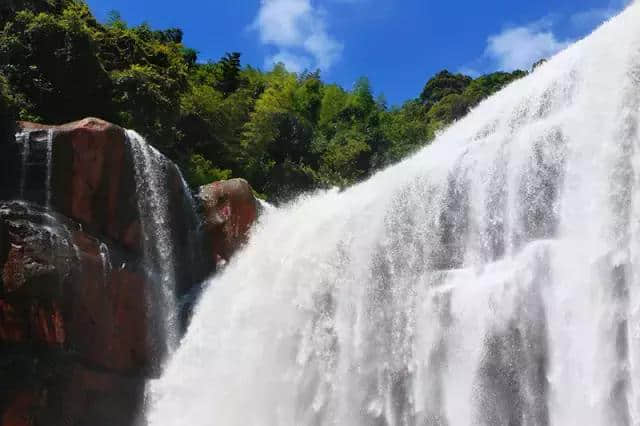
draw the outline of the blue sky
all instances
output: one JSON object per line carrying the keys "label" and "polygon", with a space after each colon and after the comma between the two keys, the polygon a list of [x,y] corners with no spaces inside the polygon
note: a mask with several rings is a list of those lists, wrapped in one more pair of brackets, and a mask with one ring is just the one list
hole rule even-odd
{"label": "blue sky", "polygon": [[606,19],[621,10],[629,0],[424,0],[155,0],[87,0],[98,19],[104,21],[111,10],[117,10],[130,25],[146,22],[155,28],[181,27],[185,34],[185,44],[198,50],[200,60],[218,60],[225,52],[240,51],[244,62],[263,69],[271,68],[273,61],[282,61],[293,71],[320,68],[324,79],[350,88],[359,76],[367,75],[376,93],[383,93],[391,105],[396,105],[419,94],[426,80],[442,68],[474,74],[528,67],[540,57],[548,57],[573,41],[586,35]]}

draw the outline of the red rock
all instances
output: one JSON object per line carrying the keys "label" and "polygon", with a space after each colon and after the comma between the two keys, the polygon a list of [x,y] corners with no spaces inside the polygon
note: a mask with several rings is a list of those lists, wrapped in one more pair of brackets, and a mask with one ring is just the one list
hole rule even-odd
{"label": "red rock", "polygon": [[[29,342],[53,347],[68,345],[86,362],[104,369],[122,372],[148,369],[156,353],[150,352],[148,330],[148,306],[150,286],[131,260],[122,263],[126,266],[112,269],[101,256],[100,246],[103,242],[76,228],[71,224],[53,221],[49,213],[47,227],[41,226],[46,217],[23,205],[15,204],[9,217],[0,216],[0,226],[8,230],[8,252],[4,265],[0,264],[2,275],[0,291],[0,342]],[[122,258],[112,246],[109,257]]]}
{"label": "red rock", "polygon": [[23,342],[26,340],[28,333],[28,324],[25,320],[24,316],[16,307],[4,300],[0,299],[0,341],[5,342]]}
{"label": "red rock", "polygon": [[[55,409],[45,411],[45,421],[55,416],[64,415],[64,423],[57,419],[57,424],[70,425],[81,425],[104,426],[135,424],[135,420],[139,418],[144,390],[144,379],[121,376],[106,372],[89,369],[81,365],[75,365],[68,374],[68,380],[62,385],[58,395],[48,404]],[[103,401],[100,405],[97,401]]]}
{"label": "red rock", "polygon": [[[142,401],[145,380],[158,372],[165,346],[158,322],[158,290],[148,281],[142,266],[141,222],[139,217],[133,161],[124,129],[98,119],[90,118],[61,126],[20,123],[23,130],[29,132],[30,153],[39,150],[23,175],[20,143],[0,146],[0,200],[23,199],[27,202],[0,202],[0,347],[13,349],[1,355],[0,384],[0,426],[49,425],[133,425]],[[258,204],[248,183],[241,179],[213,183],[200,189],[205,212],[204,233],[212,252],[203,255],[197,217],[184,211],[192,211],[192,201],[178,172],[170,170],[163,187],[169,204],[170,220],[176,255],[176,288],[179,296],[199,289],[196,285],[215,264],[225,262],[245,243],[258,212]],[[42,207],[46,199],[42,150],[50,128],[53,133],[49,210]],[[30,175],[24,186],[17,181]],[[183,315],[191,304],[182,304]],[[208,259],[201,265],[192,259]],[[103,257],[106,246],[110,259]]]}
{"label": "red rock", "polygon": [[211,245],[213,260],[216,264],[226,261],[247,241],[250,229],[257,217],[259,205],[248,182],[243,179],[231,179],[231,180],[215,182],[200,188],[199,195],[203,203],[205,213],[204,222],[204,228]]}
{"label": "red rock", "polygon": [[134,170],[131,166],[125,131],[118,126],[96,118],[87,118],[79,121],[58,126],[24,122],[18,123],[24,132],[33,132],[43,130],[53,130],[53,160],[51,190],[52,206],[59,212],[83,224],[96,234],[104,235],[120,243],[127,249],[140,250],[139,227],[135,194]]}
{"label": "red rock", "polygon": [[4,284],[4,288],[7,293],[10,293],[17,290],[25,284],[25,278],[22,270],[22,266],[24,262],[24,252],[22,246],[11,244],[7,256],[4,267],[2,271],[2,277]]}
{"label": "red rock", "polygon": [[[151,287],[133,261],[111,246],[108,253],[120,266],[112,269],[101,256],[101,246],[105,243],[85,232],[74,222],[52,213],[45,213],[32,206],[18,203],[0,203],[0,272],[0,347],[14,347],[23,358],[19,372],[0,371],[0,426],[13,426],[37,424],[132,424],[143,395],[145,377],[156,368],[163,348],[154,347],[151,323]],[[41,402],[36,396],[41,394],[50,395]],[[9,362],[5,354],[1,360],[5,366]],[[105,407],[114,414],[105,417]]]}
{"label": "red rock", "polygon": [[33,426],[33,412],[34,408],[37,404],[37,395],[29,392],[22,392],[15,395],[2,416],[2,421],[1,426]]}
{"label": "red rock", "polygon": [[58,304],[54,301],[48,306],[35,301],[30,307],[30,321],[31,337],[32,341],[54,346],[59,345],[63,345],[65,341],[65,337],[64,320]]}
{"label": "red rock", "polygon": [[85,272],[82,282],[85,291],[74,293],[72,301],[74,308],[70,318],[70,327],[72,331],[73,345],[89,363],[112,371],[127,372],[144,371],[150,367],[155,353],[150,352],[148,330],[150,326],[145,304],[148,299],[147,284],[140,274],[126,270],[115,270],[108,275],[107,282],[101,278],[102,271],[95,269],[94,272]]}

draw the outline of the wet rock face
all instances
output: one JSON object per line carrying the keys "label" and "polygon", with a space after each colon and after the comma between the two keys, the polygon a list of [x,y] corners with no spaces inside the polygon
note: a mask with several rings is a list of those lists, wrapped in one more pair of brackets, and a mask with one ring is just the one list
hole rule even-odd
{"label": "wet rock face", "polygon": [[[72,418],[78,421],[64,424],[83,424],[80,419],[96,421],[91,415],[92,404],[115,404],[131,408],[132,401],[140,402],[141,395],[133,391],[143,386],[145,378],[155,367],[155,362],[159,357],[157,339],[148,323],[154,316],[147,310],[154,305],[147,303],[149,285],[139,267],[115,247],[84,232],[76,222],[33,205],[19,202],[0,203],[0,338],[0,411],[3,415],[2,426],[17,424],[55,424],[56,419]],[[119,409],[121,416],[115,424],[126,424],[135,411],[126,412]],[[86,400],[87,392],[94,394],[91,401]]]}
{"label": "wet rock face", "polygon": [[258,216],[259,205],[248,182],[243,179],[231,179],[231,180],[215,182],[200,188],[199,194],[204,210],[204,230],[211,245],[212,258],[217,264],[226,262],[247,240],[249,231]]}
{"label": "wet rock face", "polygon": [[[0,145],[0,425],[131,425],[139,414],[146,379],[157,374],[165,351],[164,338],[156,324],[160,322],[157,284],[142,264],[141,222],[135,183],[135,168],[124,129],[97,119],[86,119],[61,126],[47,126],[21,122],[22,133],[13,141]],[[184,216],[185,189],[176,168],[162,187],[170,201],[172,234],[178,235],[181,249],[189,243],[185,229],[194,227],[193,218]],[[176,261],[184,273],[179,276],[180,288],[188,289],[203,278],[204,267],[193,268],[186,257]]]}
{"label": "wet rock face", "polygon": [[52,209],[83,224],[93,234],[106,236],[129,250],[139,250],[140,226],[137,215],[135,191],[134,171],[124,129],[96,118],[89,118],[60,126],[50,126],[21,122],[22,136],[11,146],[7,146],[6,164],[9,176],[3,176],[8,184],[2,185],[1,199],[19,199],[45,205],[48,198]]}
{"label": "wet rock face", "polygon": [[[139,173],[149,173],[137,166],[126,131],[99,119],[89,118],[59,127],[20,122],[21,130],[15,141],[0,144],[0,426],[78,425],[134,425],[140,414],[146,380],[157,375],[167,347],[164,330],[159,326],[164,320],[161,283],[154,266],[160,259],[148,259],[143,242],[143,225],[149,216],[141,213],[140,201],[150,194],[138,194],[136,182]],[[165,171],[157,185],[169,211],[163,222],[174,249],[175,296],[178,302],[183,331],[204,279],[243,245],[258,212],[258,204],[248,183],[240,179],[214,183],[200,189],[200,197],[194,201],[177,167],[157,152]],[[203,218],[196,216],[196,203],[201,203]]]}
{"label": "wet rock face", "polygon": [[[86,232],[109,239],[123,250],[138,256],[143,252],[142,228],[138,198],[145,195],[136,192],[136,167],[126,131],[118,126],[95,118],[87,118],[79,121],[58,126],[54,126],[23,122],[19,123],[21,132],[14,143],[0,145],[0,200],[22,200],[44,206],[78,222]],[[190,197],[177,167],[164,158],[167,163],[171,164],[161,189],[168,201],[170,218],[166,221],[171,228],[171,238],[180,255],[176,259],[177,289],[179,294],[185,294],[212,270],[212,266],[197,260],[202,257],[193,250],[202,250],[197,235],[198,220],[188,206]]]}

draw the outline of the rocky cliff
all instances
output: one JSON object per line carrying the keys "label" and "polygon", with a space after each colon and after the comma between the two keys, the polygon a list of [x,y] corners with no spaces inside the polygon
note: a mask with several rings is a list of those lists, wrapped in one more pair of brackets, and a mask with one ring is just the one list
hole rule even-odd
{"label": "rocky cliff", "polygon": [[[162,245],[160,238],[171,239],[171,272],[176,306],[188,309],[201,281],[245,242],[250,227],[257,217],[258,205],[247,182],[240,180],[216,183],[201,189],[201,197],[193,199],[176,166],[151,149],[160,171],[140,170],[126,131],[109,123],[91,118],[60,126],[46,126],[23,122],[16,140],[0,144],[0,426],[45,425],[134,425],[143,399],[145,381],[159,372],[160,363],[166,354],[166,328],[176,324],[161,326],[167,315],[165,279],[166,268],[159,267],[166,257],[155,256],[149,246]],[[144,199],[150,196],[158,198],[167,211],[153,228],[145,223],[153,218],[143,210],[158,207]],[[154,188],[140,189],[141,174],[155,172]],[[187,297],[190,303],[179,303]]]}

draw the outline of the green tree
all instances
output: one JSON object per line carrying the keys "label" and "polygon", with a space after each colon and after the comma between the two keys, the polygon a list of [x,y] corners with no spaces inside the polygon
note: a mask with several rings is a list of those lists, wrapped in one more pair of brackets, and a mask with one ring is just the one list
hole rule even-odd
{"label": "green tree", "polygon": [[[258,192],[269,194],[281,199],[289,197],[295,193],[312,187],[314,178],[308,163],[313,133],[313,124],[307,117],[313,114],[306,108],[314,108],[314,102],[310,99],[315,91],[300,88],[300,83],[294,73],[290,73],[282,66],[276,66],[273,71],[266,75],[265,83],[266,87],[257,100],[248,122],[245,124],[242,144],[245,166],[245,174],[255,186]],[[301,114],[300,108],[304,109]]]}
{"label": "green tree", "polygon": [[116,29],[123,31],[127,29],[127,24],[123,19],[120,12],[116,10],[113,10],[108,13],[107,26]]}
{"label": "green tree", "polygon": [[215,181],[229,179],[231,176],[231,170],[223,170],[213,167],[213,163],[202,156],[198,154],[195,154],[190,157],[187,169],[187,181],[193,186],[200,186],[208,184]]}
{"label": "green tree", "polygon": [[402,107],[390,110],[383,115],[382,124],[382,130],[385,136],[390,142],[390,147],[385,153],[384,160],[384,164],[391,164],[400,160],[413,153],[421,147],[429,143],[434,137],[433,125],[430,125],[428,116],[427,115],[428,109],[423,106],[421,102],[417,100],[406,102]]}
{"label": "green tree", "polygon": [[44,13],[35,14],[29,10],[19,11],[10,25],[5,26],[0,33],[0,70],[7,78],[11,87],[29,101],[27,114],[33,117],[41,117],[56,122],[70,121],[82,116],[95,115],[112,118],[109,95],[110,87],[109,77],[101,64],[97,54],[98,50],[93,35],[93,22],[87,18],[89,14],[88,7],[74,3],[57,16]]}
{"label": "green tree", "polygon": [[7,79],[0,73],[0,144],[4,143],[12,138],[15,132],[15,124],[18,114],[17,103],[13,96],[9,87]]}
{"label": "green tree", "polygon": [[468,76],[460,74],[453,74],[446,70],[442,70],[427,82],[420,96],[421,102],[429,108],[447,96],[454,94],[461,94],[471,82],[472,78]]}
{"label": "green tree", "polygon": [[219,61],[219,80],[216,87],[224,96],[228,96],[237,90],[243,82],[240,77],[241,71],[241,59],[240,61],[241,54],[237,52],[228,53]]}
{"label": "green tree", "polygon": [[365,178],[385,165],[398,161],[431,142],[437,130],[464,116],[471,108],[512,81],[525,75],[523,71],[487,74],[478,78],[442,71],[427,82],[420,96],[398,107],[388,108],[383,96],[376,96],[368,79],[362,76],[350,90],[323,82],[319,71],[292,74],[281,64],[266,72],[242,64],[240,52],[227,53],[218,61],[199,63],[197,52],[183,44],[184,34],[179,28],[155,29],[145,24],[129,26],[118,12],[112,12],[104,24],[98,23],[82,0],[5,0],[0,3],[0,130],[7,139],[14,133],[15,118],[53,123],[66,122],[93,115],[139,131],[152,143],[184,168],[190,184],[198,185],[233,176],[246,177],[259,192],[276,201],[288,199],[303,191],[326,186],[347,186]]}

